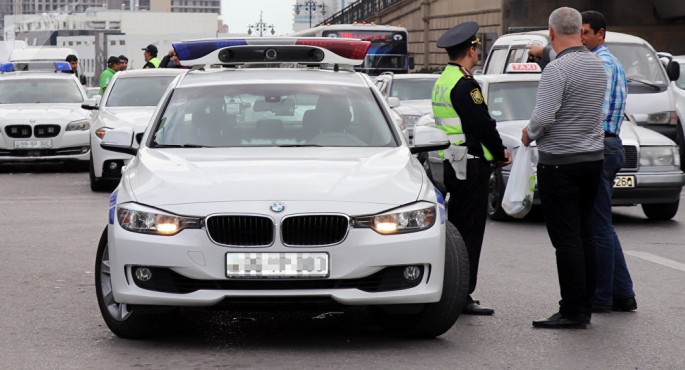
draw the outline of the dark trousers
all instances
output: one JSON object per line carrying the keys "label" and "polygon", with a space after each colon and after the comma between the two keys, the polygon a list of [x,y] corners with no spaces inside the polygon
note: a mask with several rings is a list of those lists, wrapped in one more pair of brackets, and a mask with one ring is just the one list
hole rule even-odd
{"label": "dark trousers", "polygon": [[592,315],[592,299],[595,293],[597,261],[596,248],[592,226],[593,206],[601,176],[603,160],[590,162],[584,162],[565,165],[552,165],[538,164],[537,170],[538,182],[538,190],[542,204],[543,213],[550,239],[556,251],[556,258],[561,297],[559,312],[564,316],[574,318],[580,315]]}
{"label": "dark trousers", "polygon": [[467,180],[457,180],[454,170],[449,162],[445,162],[444,169],[445,185],[450,195],[450,200],[448,208],[448,220],[456,226],[464,241],[468,252],[470,267],[470,275],[469,294],[473,293],[476,287],[479,261],[484,234],[487,215],[488,195],[488,185],[491,169],[489,162],[481,158],[468,159],[467,166]]}

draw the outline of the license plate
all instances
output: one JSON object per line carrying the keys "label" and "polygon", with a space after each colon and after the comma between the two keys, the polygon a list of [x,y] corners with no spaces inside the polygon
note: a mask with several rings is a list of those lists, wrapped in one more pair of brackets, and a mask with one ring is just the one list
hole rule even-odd
{"label": "license plate", "polygon": [[52,143],[51,140],[16,140],[14,143],[14,149],[48,149],[52,147]]}
{"label": "license plate", "polygon": [[315,278],[328,277],[329,273],[329,253],[234,253],[230,252],[226,254],[226,276],[230,278]]}
{"label": "license plate", "polygon": [[613,187],[616,188],[634,188],[635,186],[635,176],[616,176]]}

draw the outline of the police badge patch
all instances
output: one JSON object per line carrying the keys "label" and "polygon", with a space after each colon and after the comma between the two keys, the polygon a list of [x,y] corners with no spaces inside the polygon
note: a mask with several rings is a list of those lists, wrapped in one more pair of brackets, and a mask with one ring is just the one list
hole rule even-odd
{"label": "police badge patch", "polygon": [[473,89],[470,93],[471,97],[475,104],[482,104],[484,101],[483,97],[479,89]]}

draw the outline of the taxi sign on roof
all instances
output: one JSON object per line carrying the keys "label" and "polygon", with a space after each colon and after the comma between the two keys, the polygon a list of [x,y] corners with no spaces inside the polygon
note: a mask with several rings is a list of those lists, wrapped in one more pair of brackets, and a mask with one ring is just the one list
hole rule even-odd
{"label": "taxi sign on roof", "polygon": [[537,63],[511,63],[506,67],[505,73],[541,73],[542,69],[540,67]]}

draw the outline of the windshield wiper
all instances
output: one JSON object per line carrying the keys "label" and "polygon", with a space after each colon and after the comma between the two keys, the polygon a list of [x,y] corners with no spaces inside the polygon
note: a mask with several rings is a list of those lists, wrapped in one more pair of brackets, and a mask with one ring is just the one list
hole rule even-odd
{"label": "windshield wiper", "polygon": [[289,145],[280,145],[277,147],[321,147],[321,145],[311,144],[293,144]]}
{"label": "windshield wiper", "polygon": [[213,148],[210,146],[201,145],[193,144],[156,144],[156,143],[151,147],[156,148]]}
{"label": "windshield wiper", "polygon": [[649,86],[656,89],[657,90],[661,90],[661,86],[656,85],[646,81],[636,79],[628,78],[627,77],[627,81],[630,82],[635,82],[643,84],[647,86]]}

